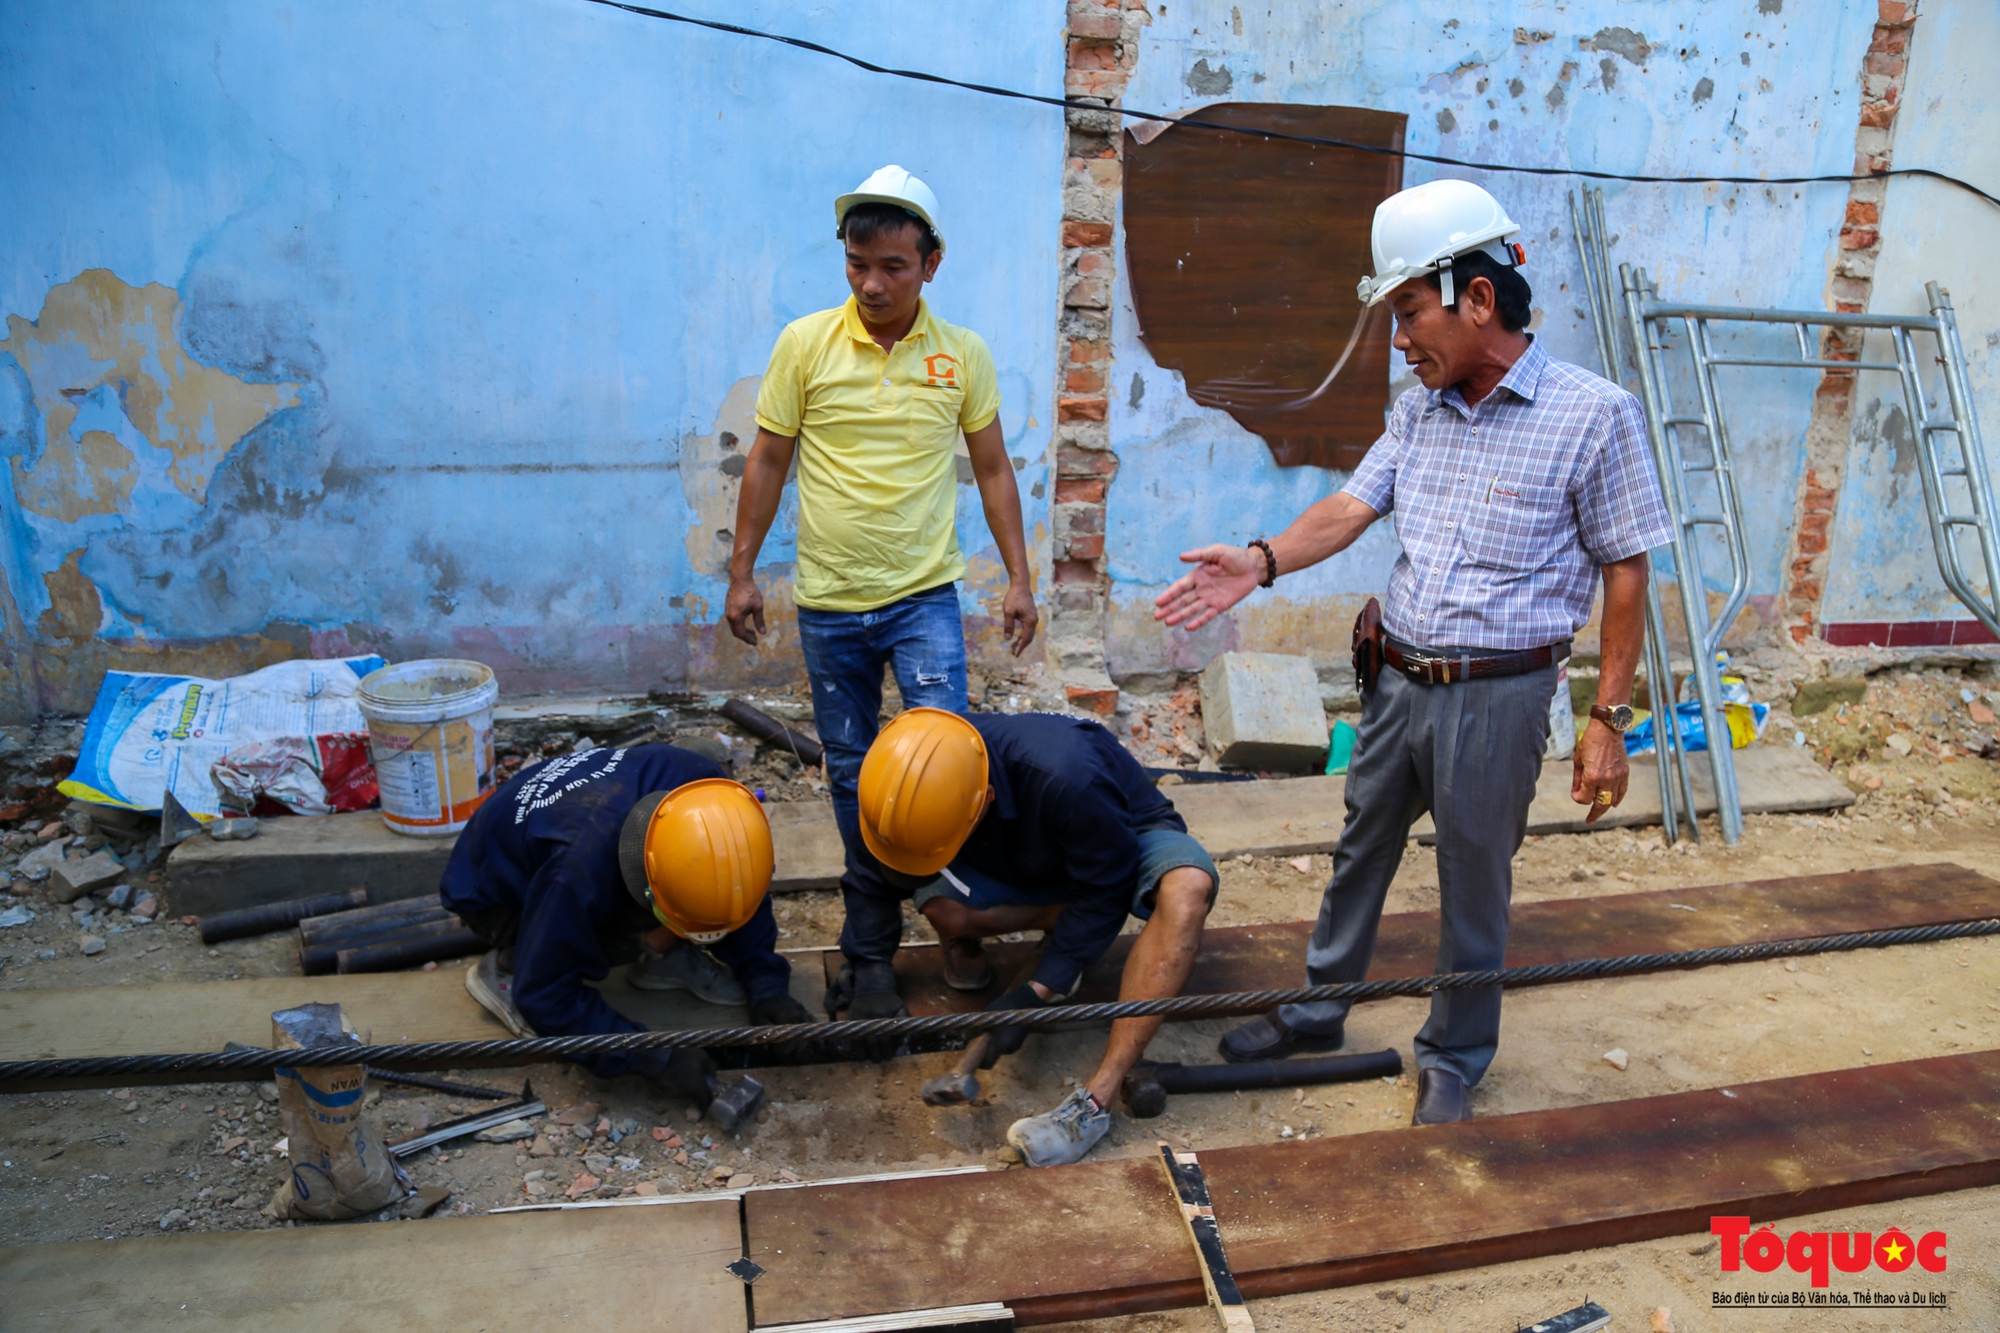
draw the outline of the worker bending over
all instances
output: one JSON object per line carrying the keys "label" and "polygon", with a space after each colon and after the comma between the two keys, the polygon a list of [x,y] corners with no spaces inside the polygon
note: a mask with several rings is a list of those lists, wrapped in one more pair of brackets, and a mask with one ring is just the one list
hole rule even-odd
{"label": "worker bending over", "polygon": [[[775,951],[776,925],[766,896],[774,863],[768,821],[757,799],[708,759],[668,744],[576,752],[525,768],[476,810],[453,850],[441,881],[441,901],[492,949],[466,976],[467,991],[520,1037],[639,1032],[645,1027],[613,1009],[590,983],[602,982],[612,967],[647,956],[629,977],[640,989],[684,989],[713,1004],[747,1004],[753,1024],[810,1023],[811,1014],[789,994],[790,965]],[[602,1078],[636,1073],[706,1106],[712,1092],[713,1062],[699,1049],[594,1055],[579,1061]]]}
{"label": "worker bending over", "polygon": [[[947,983],[960,990],[982,990],[993,981],[980,941],[1024,929],[1044,931],[1043,951],[1029,981],[993,1000],[991,1009],[1034,1009],[1069,998],[1086,968],[1107,951],[1130,914],[1145,922],[1122,971],[1121,1001],[1178,995],[1193,965],[1218,882],[1215,866],[1173,807],[1105,728],[1094,722],[1050,714],[962,716],[920,707],[900,714],[878,735],[859,773],[860,832],[891,890],[912,898],[941,937]],[[1080,1160],[1110,1128],[1109,1105],[1163,1020],[1147,1017],[1116,1021],[1096,1072],[1052,1111],[1015,1121],[1007,1138],[1032,1167]],[[849,894],[843,949],[855,961],[846,980],[858,994],[894,988],[892,960],[903,929],[898,899]],[[1025,1027],[996,1032],[995,1055],[1019,1050]]]}

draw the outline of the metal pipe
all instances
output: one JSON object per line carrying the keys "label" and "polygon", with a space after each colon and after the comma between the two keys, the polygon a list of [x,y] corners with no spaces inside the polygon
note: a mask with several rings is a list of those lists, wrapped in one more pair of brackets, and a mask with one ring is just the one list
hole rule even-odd
{"label": "metal pipe", "polygon": [[367,891],[364,887],[349,890],[228,911],[202,917],[199,924],[201,942],[206,945],[283,930],[296,925],[303,919],[366,904]]}
{"label": "metal pipe", "polygon": [[821,743],[787,726],[775,718],[742,700],[731,698],[720,709],[721,715],[756,738],[791,752],[803,767],[817,767],[823,762],[824,750]]}
{"label": "metal pipe", "polygon": [[1127,1075],[1120,1090],[1134,1118],[1151,1118],[1164,1112],[1167,1096],[1178,1093],[1228,1092],[1346,1082],[1378,1077],[1395,1078],[1405,1069],[1400,1053],[1392,1048],[1369,1053],[1342,1054],[1234,1064],[1191,1065],[1169,1062],[1140,1065]]}
{"label": "metal pipe", "polygon": [[337,970],[339,952],[351,950],[410,937],[429,927],[455,927],[461,923],[455,914],[439,908],[415,916],[359,925],[337,935],[317,937],[312,943],[300,946],[301,973],[309,976],[333,973]]}
{"label": "metal pipe", "polygon": [[436,893],[366,906],[302,919],[298,924],[302,940],[308,942],[324,937],[330,937],[344,930],[366,923],[412,916],[442,908],[441,898]]}
{"label": "metal pipe", "polygon": [[[482,952],[488,947],[483,940],[469,929],[457,927],[403,937],[377,944],[342,950],[337,954],[337,969],[340,974],[389,971],[416,966],[428,962],[459,958]],[[446,927],[450,923],[435,923]]]}

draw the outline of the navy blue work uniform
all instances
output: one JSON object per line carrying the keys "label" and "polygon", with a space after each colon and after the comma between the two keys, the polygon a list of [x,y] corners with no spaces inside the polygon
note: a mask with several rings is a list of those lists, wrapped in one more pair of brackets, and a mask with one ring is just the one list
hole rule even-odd
{"label": "navy blue work uniform", "polygon": [[[505,945],[511,928],[513,999],[523,1018],[541,1036],[559,1036],[641,1031],[644,1026],[617,1012],[587,982],[602,982],[612,967],[637,958],[640,936],[660,923],[628,890],[621,877],[618,849],[625,818],[643,797],[701,779],[727,776],[705,757],[662,743],[622,749],[603,748],[565,755],[526,768],[502,786],[476,811],[458,840],[441,880],[442,903],[495,944]],[[743,986],[751,1003],[789,993],[790,966],[775,950],[777,933],[768,895],[748,923],[709,948]],[[580,1061],[602,1078],[646,1071],[645,1053],[589,1056]]]}
{"label": "navy blue work uniform", "polygon": [[993,802],[939,880],[902,894],[886,887],[890,879],[910,884],[908,877],[887,875],[883,894],[847,893],[842,952],[857,963],[890,961],[903,933],[899,898],[914,896],[919,907],[932,896],[951,895],[975,909],[1005,904],[1062,905],[1064,910],[1047,936],[1047,947],[1032,979],[1060,994],[1071,993],[1085,968],[1102,956],[1120,932],[1128,915],[1151,916],[1153,890],[1166,872],[1181,865],[1202,868],[1216,882],[1213,863],[1187,833],[1185,822],[1127,751],[1099,723],[1056,714],[975,714],[968,718],[986,744]]}

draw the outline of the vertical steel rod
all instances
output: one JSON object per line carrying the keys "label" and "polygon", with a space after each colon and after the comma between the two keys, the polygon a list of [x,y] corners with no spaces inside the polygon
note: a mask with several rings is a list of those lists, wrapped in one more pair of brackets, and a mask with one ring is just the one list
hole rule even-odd
{"label": "vertical steel rod", "polygon": [[[1742,817],[1727,729],[1720,705],[1720,683],[1712,653],[1705,651],[1710,635],[1705,585],[1692,539],[1686,475],[1677,435],[1667,421],[1673,414],[1665,383],[1664,358],[1652,344],[1648,320],[1643,311],[1645,272],[1620,264],[1629,331],[1638,350],[1637,365],[1651,444],[1674,524],[1672,547],[1693,658],[1692,667],[1703,718],[1721,828],[1726,845],[1736,845],[1742,838]],[[1677,727],[1677,715],[1670,708],[1667,721]]]}

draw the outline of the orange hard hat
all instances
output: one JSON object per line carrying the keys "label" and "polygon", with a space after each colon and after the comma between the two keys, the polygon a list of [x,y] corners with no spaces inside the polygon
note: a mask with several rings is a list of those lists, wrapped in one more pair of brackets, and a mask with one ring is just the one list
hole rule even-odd
{"label": "orange hard hat", "polygon": [[913,876],[934,876],[953,859],[981,818],[989,789],[988,755],[982,736],[964,717],[937,708],[910,708],[883,727],[865,757],[859,775],[860,828],[866,848],[889,869]]}
{"label": "orange hard hat", "polygon": [[713,943],[747,923],[767,894],[775,865],[769,821],[755,795],[739,783],[723,778],[699,779],[642,799],[626,818],[619,842],[620,870],[629,892],[675,933],[700,943]]}

